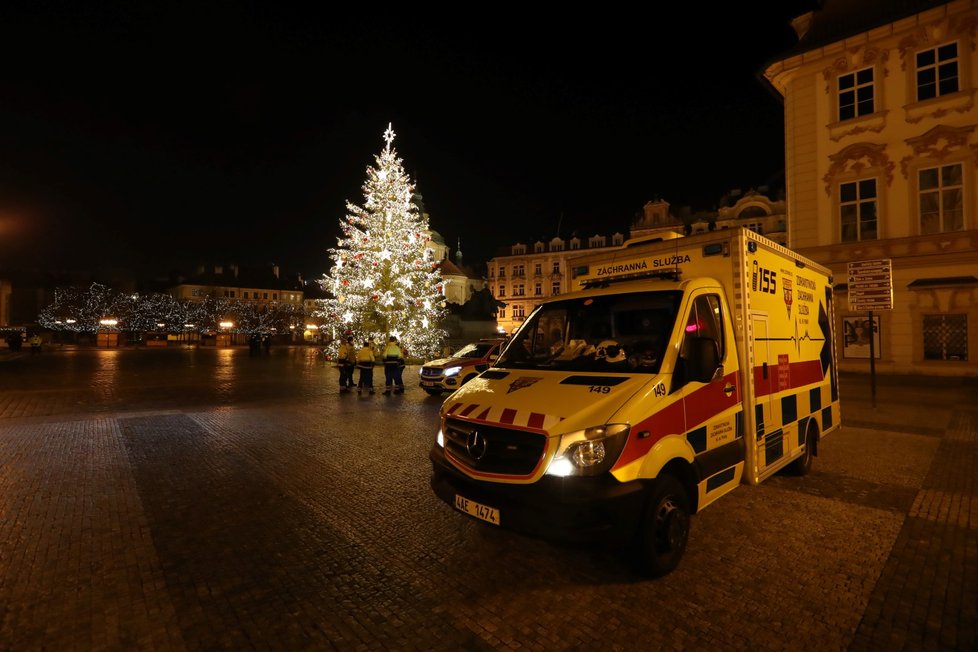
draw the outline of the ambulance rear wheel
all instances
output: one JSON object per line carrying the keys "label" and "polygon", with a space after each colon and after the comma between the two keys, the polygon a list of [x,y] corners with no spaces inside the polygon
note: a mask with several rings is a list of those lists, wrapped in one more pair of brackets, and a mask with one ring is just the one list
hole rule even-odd
{"label": "ambulance rear wheel", "polygon": [[667,574],[677,567],[686,549],[690,527],[690,513],[689,500],[686,490],[676,477],[664,473],[657,481],[649,497],[638,541],[638,561],[640,569],[646,575],[657,577]]}
{"label": "ambulance rear wheel", "polygon": [[811,423],[807,429],[805,443],[805,450],[801,457],[800,457],[790,464],[789,469],[792,474],[798,476],[804,476],[812,469],[815,449],[816,431],[814,423]]}

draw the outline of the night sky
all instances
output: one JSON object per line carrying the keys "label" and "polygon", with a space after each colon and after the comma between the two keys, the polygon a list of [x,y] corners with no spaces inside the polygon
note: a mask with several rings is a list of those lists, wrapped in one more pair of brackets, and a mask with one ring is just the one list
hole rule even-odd
{"label": "night sky", "polygon": [[391,121],[397,136],[394,145],[422,195],[433,227],[453,246],[460,237],[466,263],[483,263],[502,245],[560,234],[624,231],[645,202],[658,196],[677,206],[711,209],[727,190],[783,182],[783,116],[780,102],[757,78],[758,69],[796,42],[788,20],[813,7],[815,2],[743,3],[685,3],[685,9],[602,9],[595,13],[544,14],[529,5],[467,5],[457,13],[433,12],[409,5],[395,13],[375,6],[358,12],[333,3],[132,3],[124,11],[112,4],[38,2],[5,4],[0,11],[0,49],[4,71],[0,88],[0,270],[22,267],[73,270],[130,269],[139,274],[157,274],[207,263],[269,264],[316,279],[326,270],[347,199],[361,204],[366,168],[383,146],[382,133]]}

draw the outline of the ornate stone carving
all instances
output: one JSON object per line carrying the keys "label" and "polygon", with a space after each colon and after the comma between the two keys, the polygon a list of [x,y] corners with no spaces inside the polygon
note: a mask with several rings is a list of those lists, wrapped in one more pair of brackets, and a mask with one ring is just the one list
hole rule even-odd
{"label": "ornate stone carving", "polygon": [[901,172],[904,178],[908,177],[910,163],[915,160],[924,159],[935,162],[941,162],[951,154],[963,148],[967,147],[975,158],[976,164],[978,164],[978,145],[967,143],[978,125],[970,125],[959,127],[953,127],[945,125],[938,125],[919,136],[904,140],[913,149],[913,154],[905,157],[900,162]]}
{"label": "ornate stone carving", "polygon": [[868,132],[879,133],[885,129],[886,125],[885,119],[887,112],[883,111],[873,115],[869,121],[865,120],[856,125],[852,125],[848,122],[836,123],[829,125],[830,140],[837,142],[845,137],[854,136],[859,134]]}
{"label": "ornate stone carving", "polygon": [[[974,90],[969,91],[961,91],[956,94],[948,95],[926,101],[928,102],[905,107],[907,112],[906,122],[910,124],[917,124],[925,118],[940,119],[952,113],[968,113],[972,111],[975,105],[974,100]],[[940,106],[932,111],[921,110],[920,107],[929,105],[939,101]]]}
{"label": "ornate stone carving", "polygon": [[918,27],[914,32],[900,40],[898,46],[901,62],[901,70],[906,72],[907,66],[907,54],[931,43],[928,32],[924,27]]}
{"label": "ornate stone carving", "polygon": [[[955,127],[944,125],[938,125],[919,136],[906,139],[905,142],[912,148],[915,155],[930,158],[943,158],[948,151],[965,146],[970,138],[970,134],[975,130],[976,125],[970,125],[959,127]],[[938,144],[942,139],[946,143],[943,148],[938,149]]]}
{"label": "ornate stone carving", "polygon": [[978,27],[978,15],[972,13],[959,15],[950,18],[948,22],[948,28],[947,33],[950,38],[960,37],[970,48],[973,53],[976,49],[976,43],[975,34]]}
{"label": "ornate stone carving", "polygon": [[907,70],[907,54],[923,47],[935,44],[939,41],[947,41],[959,38],[974,52],[978,46],[976,39],[976,29],[978,29],[978,14],[970,12],[962,15],[958,15],[924,26],[919,27],[911,34],[901,39],[898,45],[901,61],[901,70]]}
{"label": "ornate stone carving", "polygon": [[834,85],[834,80],[837,76],[865,66],[876,66],[881,72],[881,77],[885,78],[888,74],[885,65],[889,57],[889,50],[872,47],[867,48],[863,54],[861,45],[849,51],[848,56],[838,58],[829,66],[823,69],[822,74],[826,84],[825,93],[831,95],[837,90]]}
{"label": "ornate stone carving", "polygon": [[837,179],[845,173],[850,172],[858,174],[864,170],[873,168],[882,170],[886,177],[887,185],[891,185],[895,163],[891,161],[885,152],[886,145],[862,142],[847,146],[835,154],[829,156],[830,162],[829,169],[822,179],[825,183],[825,188],[827,195],[831,196],[832,187]]}

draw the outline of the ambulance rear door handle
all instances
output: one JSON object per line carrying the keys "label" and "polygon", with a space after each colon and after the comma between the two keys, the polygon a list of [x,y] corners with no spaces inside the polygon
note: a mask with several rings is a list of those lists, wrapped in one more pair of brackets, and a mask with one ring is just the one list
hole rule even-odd
{"label": "ambulance rear door handle", "polygon": [[727,397],[731,396],[731,395],[734,391],[736,389],[734,385],[730,383],[728,383],[724,388],[724,392]]}
{"label": "ambulance rear door handle", "polygon": [[762,366],[762,378],[767,380],[768,376],[768,363],[764,362]]}

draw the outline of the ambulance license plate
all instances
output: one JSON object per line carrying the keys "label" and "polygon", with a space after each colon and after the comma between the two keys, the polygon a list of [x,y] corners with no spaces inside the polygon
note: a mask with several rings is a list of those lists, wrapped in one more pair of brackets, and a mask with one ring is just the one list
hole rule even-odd
{"label": "ambulance license plate", "polygon": [[486,506],[456,494],[455,499],[455,507],[459,510],[477,518],[496,525],[500,525],[500,513],[498,509]]}
{"label": "ambulance license plate", "polygon": [[436,382],[432,381],[425,381],[423,380],[419,382],[422,387],[432,387],[436,385]]}

